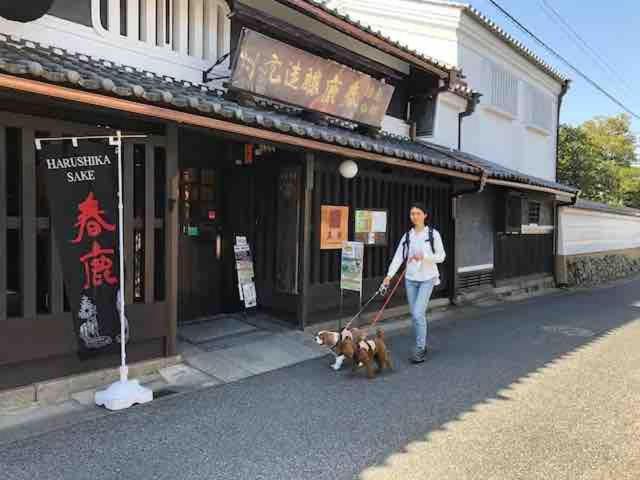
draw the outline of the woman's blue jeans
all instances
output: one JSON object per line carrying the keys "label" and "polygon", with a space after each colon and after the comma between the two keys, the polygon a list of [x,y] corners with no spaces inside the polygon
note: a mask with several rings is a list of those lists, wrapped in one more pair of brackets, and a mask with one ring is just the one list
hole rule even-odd
{"label": "woman's blue jeans", "polygon": [[411,313],[413,320],[413,324],[416,341],[416,350],[424,350],[426,346],[427,332],[427,323],[426,312],[428,305],[434,286],[434,280],[421,281],[417,281],[406,279],[405,282],[406,291]]}

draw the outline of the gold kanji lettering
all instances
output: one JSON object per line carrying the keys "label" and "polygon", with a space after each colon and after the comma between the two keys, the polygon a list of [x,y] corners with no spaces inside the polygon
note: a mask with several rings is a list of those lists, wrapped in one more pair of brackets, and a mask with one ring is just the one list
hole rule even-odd
{"label": "gold kanji lettering", "polygon": [[314,71],[313,68],[309,68],[306,73],[301,88],[307,96],[312,97],[318,95],[320,92],[320,86],[322,78],[322,70]]}
{"label": "gold kanji lettering", "polygon": [[280,73],[283,63],[279,58],[279,56],[275,53],[273,53],[269,61],[265,62],[263,70],[262,69],[263,74],[268,75],[270,84],[275,85],[282,83],[282,74]]}
{"label": "gold kanji lettering", "polygon": [[285,73],[285,86],[286,86],[294,90],[299,90],[300,75],[302,68],[299,60],[296,64],[290,61],[289,67]]}
{"label": "gold kanji lettering", "polygon": [[334,105],[336,101],[336,98],[340,91],[340,87],[341,87],[343,83],[338,72],[333,79],[327,82],[326,88],[320,100],[321,103]]}
{"label": "gold kanji lettering", "polygon": [[372,81],[367,85],[366,90],[364,97],[369,99],[373,98],[376,92],[375,83]]}
{"label": "gold kanji lettering", "polygon": [[359,80],[350,86],[345,96],[345,106],[349,108],[353,108],[357,109],[360,103],[361,93],[360,89],[361,85]]}
{"label": "gold kanji lettering", "polygon": [[241,51],[240,58],[240,69],[244,71],[249,82],[252,82],[255,76],[256,68],[260,57],[260,53],[259,51],[254,59],[245,51]]}
{"label": "gold kanji lettering", "polygon": [[378,90],[375,96],[375,101],[377,102],[381,102],[383,98],[384,92],[384,85],[381,85]]}

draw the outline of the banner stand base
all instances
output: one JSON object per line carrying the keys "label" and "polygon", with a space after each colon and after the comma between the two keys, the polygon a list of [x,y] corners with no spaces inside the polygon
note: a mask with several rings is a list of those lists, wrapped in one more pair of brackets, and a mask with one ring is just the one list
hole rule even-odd
{"label": "banner stand base", "polygon": [[138,380],[128,380],[124,381],[120,380],[112,384],[105,390],[96,392],[95,397],[95,403],[99,406],[103,406],[109,410],[120,410],[128,408],[136,404],[143,404],[153,401],[153,394],[152,390],[141,386]]}

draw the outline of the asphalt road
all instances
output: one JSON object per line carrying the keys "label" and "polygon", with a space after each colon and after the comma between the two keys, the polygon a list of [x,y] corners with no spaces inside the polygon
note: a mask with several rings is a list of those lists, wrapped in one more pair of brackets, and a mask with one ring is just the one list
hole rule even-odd
{"label": "asphalt road", "polygon": [[639,479],[640,471],[640,280],[608,288],[548,297],[496,307],[431,332],[437,351],[424,365],[412,366],[404,359],[411,346],[407,334],[389,338],[397,369],[372,381],[346,371],[337,374],[328,368],[329,357],[203,391],[166,397],[149,404],[0,448],[0,474],[3,479],[141,479],[366,479],[475,479]]}

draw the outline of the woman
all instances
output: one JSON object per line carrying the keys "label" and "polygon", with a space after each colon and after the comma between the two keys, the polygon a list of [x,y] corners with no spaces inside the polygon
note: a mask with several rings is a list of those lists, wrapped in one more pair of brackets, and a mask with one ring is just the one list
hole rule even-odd
{"label": "woman", "polygon": [[437,264],[445,261],[445,252],[439,232],[428,225],[429,215],[424,205],[420,203],[413,203],[410,209],[410,217],[413,227],[402,237],[383,283],[386,287],[406,260],[405,286],[412,316],[416,342],[414,353],[410,359],[411,363],[420,363],[424,362],[427,352],[426,346],[427,330],[426,309],[434,287],[440,283],[439,274]]}

